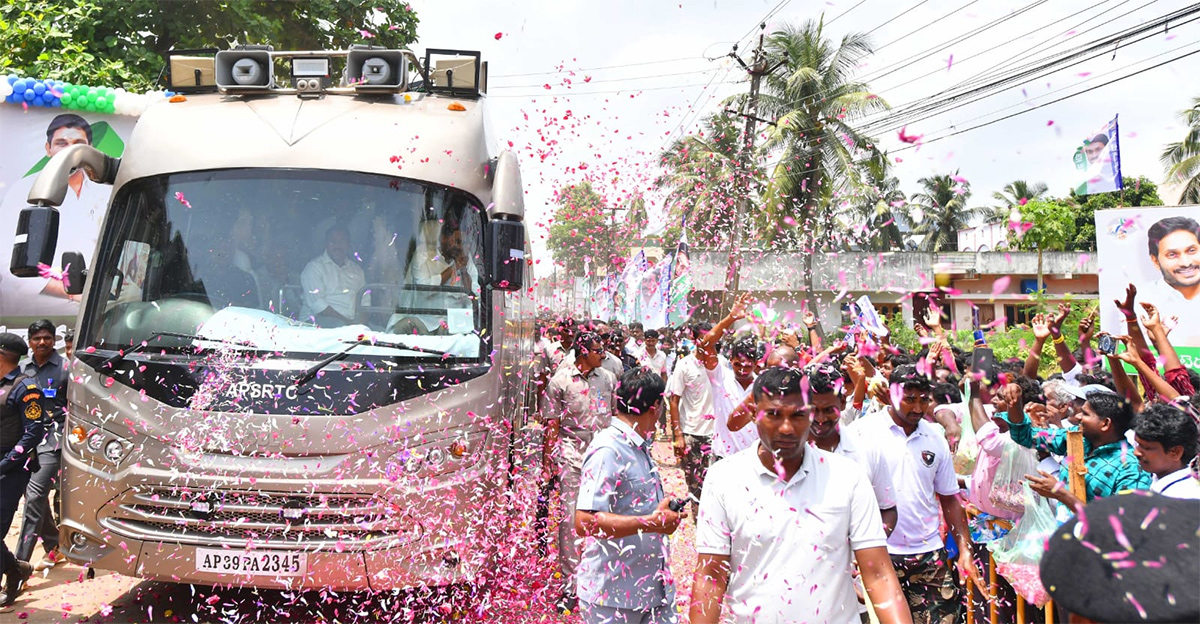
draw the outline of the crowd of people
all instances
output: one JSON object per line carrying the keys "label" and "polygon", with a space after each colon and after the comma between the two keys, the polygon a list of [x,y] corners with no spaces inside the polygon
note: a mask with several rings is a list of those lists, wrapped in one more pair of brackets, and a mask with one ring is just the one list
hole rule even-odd
{"label": "crowd of people", "polygon": [[[693,514],[697,558],[687,615],[694,622],[966,622],[1014,622],[1020,600],[1028,622],[1081,616],[1099,622],[1200,620],[1200,471],[1197,467],[1200,375],[1180,363],[1154,304],[1137,301],[1134,287],[1118,305],[1128,322],[1126,335],[1097,334],[1092,316],[1079,323],[1078,348],[1071,350],[1062,332],[1072,307],[1067,303],[1032,319],[1033,341],[1024,360],[997,360],[979,331],[975,345],[955,345],[935,306],[916,323],[921,348],[913,353],[890,343],[888,331],[847,331],[840,340],[828,340],[810,312],[803,328],[774,327],[748,318],[749,296],[741,295],[719,322],[656,330],[599,320],[543,319],[535,352],[545,434],[544,498],[559,502],[544,509],[557,523],[557,546],[563,581],[561,607],[580,612],[585,622],[677,622],[679,618],[667,539]],[[655,439],[672,447],[687,484],[688,498],[667,498],[652,450]],[[1051,343],[1058,370],[1044,375],[1047,341]],[[1071,438],[1081,440],[1082,458],[1069,451]],[[1083,489],[1069,485],[1083,464]],[[1095,547],[1101,541],[1121,544],[1110,552]],[[1117,593],[1098,599],[1099,586]],[[1001,572],[989,583],[989,563]]]}
{"label": "crowd of people", "polygon": [[[0,607],[11,605],[22,591],[33,572],[52,568],[66,562],[59,550],[59,533],[56,514],[58,504],[51,502],[51,494],[57,492],[66,409],[67,367],[73,345],[73,331],[64,332],[66,356],[57,352],[58,332],[51,321],[42,318],[28,327],[28,340],[9,332],[0,333],[0,573],[4,576],[0,589]],[[7,535],[23,498],[25,504],[16,550],[11,552],[2,537]],[[40,539],[45,552],[41,561],[31,565],[30,560]]]}

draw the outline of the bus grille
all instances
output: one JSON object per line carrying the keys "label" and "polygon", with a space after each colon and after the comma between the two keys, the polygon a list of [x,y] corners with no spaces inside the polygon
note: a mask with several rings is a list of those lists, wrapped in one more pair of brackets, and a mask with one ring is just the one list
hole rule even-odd
{"label": "bus grille", "polygon": [[225,491],[205,489],[134,488],[101,511],[100,522],[115,533],[132,539],[198,545],[254,546],[287,549],[353,551],[393,548],[419,539],[423,528],[408,515],[380,497],[338,494],[295,494]]}

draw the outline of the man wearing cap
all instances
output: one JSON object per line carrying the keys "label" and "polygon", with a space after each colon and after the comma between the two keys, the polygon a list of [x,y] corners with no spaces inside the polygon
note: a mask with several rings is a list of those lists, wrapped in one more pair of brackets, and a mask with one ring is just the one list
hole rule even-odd
{"label": "man wearing cap", "polygon": [[1040,578],[1051,597],[1060,607],[1071,613],[1070,622],[1129,623],[1199,622],[1200,619],[1200,540],[1197,531],[1197,520],[1200,516],[1200,501],[1172,498],[1148,492],[1134,492],[1099,500],[1088,505],[1082,513],[1059,528],[1047,541],[1046,551],[1040,563]]}
{"label": "man wearing cap", "polygon": [[25,341],[14,333],[0,333],[0,571],[4,576],[3,593],[0,597],[0,606],[7,606],[13,603],[32,573],[32,565],[18,560],[2,540],[10,528],[20,501],[32,474],[39,469],[36,450],[44,431],[43,395],[35,379],[20,374],[19,361],[29,352]]}
{"label": "man wearing cap", "polygon": [[[1084,440],[1086,496],[1087,501],[1112,496],[1123,490],[1150,488],[1152,476],[1141,469],[1126,436],[1134,417],[1132,406],[1126,399],[1103,387],[1088,386],[1081,390],[1094,389],[1087,391],[1080,422]],[[1012,441],[1025,447],[1060,455],[1067,455],[1067,435],[1065,430],[1033,427],[1025,413],[1020,388],[1012,383],[1000,390],[1010,407],[1007,414]],[[1057,500],[1072,509],[1084,504],[1067,489],[1069,463],[1061,468],[1056,479],[1053,475],[1028,476],[1032,490],[1043,496]]]}

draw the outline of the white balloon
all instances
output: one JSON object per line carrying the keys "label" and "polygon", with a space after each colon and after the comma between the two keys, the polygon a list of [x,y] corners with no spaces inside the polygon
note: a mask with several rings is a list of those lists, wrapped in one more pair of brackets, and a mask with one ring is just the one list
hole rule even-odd
{"label": "white balloon", "polygon": [[12,94],[13,89],[11,85],[5,80],[0,80],[0,98],[5,98]]}

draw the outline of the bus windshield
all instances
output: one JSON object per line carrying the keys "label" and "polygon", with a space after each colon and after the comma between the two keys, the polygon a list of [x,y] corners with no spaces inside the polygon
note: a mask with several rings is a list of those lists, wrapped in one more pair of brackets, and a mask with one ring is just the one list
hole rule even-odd
{"label": "bus windshield", "polygon": [[199,347],[234,344],[242,348],[305,357],[340,351],[365,335],[379,342],[354,349],[354,356],[475,359],[483,357],[487,307],[481,285],[484,212],[475,198],[458,190],[419,182],[363,173],[282,169],[237,169],[173,174],[130,182],[113,202],[99,256],[80,345],[115,350],[154,340],[147,353],[158,351],[158,346]]}

